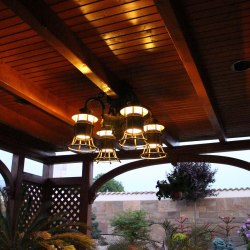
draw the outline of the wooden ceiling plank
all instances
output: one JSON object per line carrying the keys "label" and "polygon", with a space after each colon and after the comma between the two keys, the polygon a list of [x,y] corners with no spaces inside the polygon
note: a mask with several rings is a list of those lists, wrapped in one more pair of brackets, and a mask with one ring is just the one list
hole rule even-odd
{"label": "wooden ceiling plank", "polygon": [[[58,53],[54,51],[49,47],[44,47],[38,44],[37,49],[32,50],[28,50],[28,48],[26,48],[25,52],[24,52],[17,54],[13,53],[12,55],[9,55],[4,58],[3,59],[4,62],[9,63],[16,63],[15,67],[17,64],[18,66],[18,61],[21,65],[21,61],[24,60],[30,60],[35,61],[37,56],[38,57],[42,55],[42,56],[53,53],[53,55],[58,56]],[[4,55],[8,54],[6,53],[0,53]],[[32,58],[34,58],[35,56],[35,59]]]}
{"label": "wooden ceiling plank", "polygon": [[84,42],[89,44],[90,43],[98,41],[106,41],[112,39],[118,39],[128,35],[131,36],[131,34],[137,34],[143,32],[150,32],[152,29],[160,27],[163,27],[164,24],[163,23],[161,20],[157,20],[159,21],[151,22],[149,26],[145,26],[145,24],[132,25],[134,26],[123,29],[120,29],[118,33],[118,31],[114,31],[103,34],[98,33],[100,34],[97,36],[96,37],[96,32],[92,32],[95,30],[89,30],[89,32],[80,33],[78,34],[79,36]]}
{"label": "wooden ceiling plank", "polygon": [[20,97],[26,100],[50,114],[65,122],[69,124],[73,124],[69,116],[75,113],[75,109],[60,100],[55,96],[49,92],[36,86],[32,82],[27,79],[23,79],[20,74],[4,63],[0,62],[0,86],[15,94]]}
{"label": "wooden ceiling plank", "polygon": [[221,142],[226,142],[226,136],[221,123],[214,109],[200,73],[193,57],[192,52],[189,47],[174,11],[170,0],[154,0],[156,5],[163,20],[165,24],[167,30],[173,42],[176,49],[189,77],[198,96],[200,101],[204,108],[212,125],[216,132],[218,137]]}
{"label": "wooden ceiling plank", "polygon": [[[152,7],[148,7],[136,10],[131,11],[128,13],[123,13],[109,17],[108,19],[104,18],[99,19],[88,22],[89,21],[84,19],[83,20],[82,15],[78,15],[75,17],[68,19],[65,20],[59,13],[60,18],[61,16],[65,21],[65,22],[69,27],[73,27],[74,29],[83,30],[84,30],[83,27],[85,27],[85,29],[89,29],[90,25],[94,27],[98,27],[112,24],[113,23],[121,22],[121,20],[132,21],[136,20],[136,19],[144,16],[151,15],[157,13],[155,6],[150,6]],[[136,22],[137,21],[133,22],[136,23]]]}
{"label": "wooden ceiling plank", "polygon": [[[22,48],[20,47],[24,47],[25,50],[26,48],[26,46],[30,46],[37,43],[42,42],[43,42],[43,39],[40,37],[36,35],[31,36],[22,38],[22,39],[13,40],[6,42],[8,43],[1,44],[0,48],[0,52],[6,52],[18,49]],[[17,51],[18,54],[18,50]]]}
{"label": "wooden ceiling plank", "polygon": [[115,85],[109,77],[106,71],[98,60],[81,42],[74,34],[52,11],[44,2],[39,0],[35,1],[24,1],[12,0],[14,1],[3,0],[4,3],[13,11],[27,23],[55,49],[69,61],[80,71],[105,93],[110,96],[117,97],[117,93],[111,88]]}
{"label": "wooden ceiling plank", "polygon": [[[114,6],[114,2],[112,1],[111,1],[105,2],[105,6],[104,8],[96,9],[97,5],[93,6],[93,10],[95,10],[89,12],[87,6],[84,6],[77,9],[77,14],[80,11],[85,14],[87,20],[91,22],[92,21],[99,19],[105,18],[109,18],[116,15],[120,15],[124,13],[128,14],[132,11],[138,10],[149,7],[154,6],[153,4],[153,0],[148,0],[146,1],[133,1],[129,3],[119,4],[119,2],[117,6]],[[75,13],[72,13],[72,15],[67,15],[68,11],[67,10],[65,14],[61,13],[60,12],[60,16],[64,16],[61,18],[66,19],[70,18],[70,16],[75,16]],[[104,15],[105,8],[109,5],[108,10]],[[98,1],[101,2],[103,1]]]}
{"label": "wooden ceiling plank", "polygon": [[160,21],[160,17],[159,17],[158,13],[152,14],[145,16],[138,16],[130,21],[131,20],[125,19],[121,21],[121,17],[119,15],[119,21],[115,22],[115,21],[109,24],[96,26],[96,25],[91,26],[91,23],[87,23],[86,25],[73,26],[72,29],[74,32],[81,33],[85,33],[86,32],[90,34],[94,34],[96,31],[96,29],[98,29],[98,33],[101,34],[105,34],[111,32],[119,32],[119,30],[121,30],[132,27],[131,26],[131,22],[137,25],[150,25],[150,23]]}
{"label": "wooden ceiling plank", "polygon": [[105,41],[100,39],[93,42],[88,43],[88,47],[91,49],[97,49],[104,46],[103,45],[103,44],[107,44],[109,46],[117,45],[122,44],[127,42],[131,42],[142,39],[147,39],[152,38],[152,40],[156,39],[154,38],[161,35],[167,35],[170,40],[171,40],[166,32],[166,31],[165,27],[158,27],[156,28],[152,28],[150,31],[133,33],[130,36],[129,34],[121,37],[106,39]]}

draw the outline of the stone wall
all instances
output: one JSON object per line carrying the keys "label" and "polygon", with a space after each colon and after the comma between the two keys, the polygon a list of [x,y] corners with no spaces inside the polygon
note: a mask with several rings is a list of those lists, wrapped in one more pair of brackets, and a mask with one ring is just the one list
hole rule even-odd
{"label": "stone wall", "polygon": [[[183,200],[179,201],[173,201],[168,199],[159,201],[157,199],[154,192],[138,193],[109,193],[101,194],[93,204],[93,211],[97,217],[97,220],[99,224],[99,228],[103,234],[107,234],[112,233],[112,229],[110,225],[110,222],[114,215],[127,210],[135,210],[142,209],[147,212],[149,220],[156,222],[161,222],[167,219],[176,222],[176,219],[180,217],[188,217],[187,225],[193,224],[195,220],[194,216],[196,213],[196,224],[203,224],[208,223],[215,226],[219,224],[223,225],[224,224],[219,217],[224,217],[226,216],[235,217],[234,222],[233,220],[235,226],[240,226],[245,220],[250,212],[250,189],[242,189],[234,190],[221,190],[216,197],[204,199],[195,203],[191,202],[187,202]],[[153,225],[151,232],[152,239],[159,241],[162,241],[164,237],[164,232],[160,225]],[[237,229],[233,228],[232,233],[234,240],[239,241],[240,240],[236,233]]]}

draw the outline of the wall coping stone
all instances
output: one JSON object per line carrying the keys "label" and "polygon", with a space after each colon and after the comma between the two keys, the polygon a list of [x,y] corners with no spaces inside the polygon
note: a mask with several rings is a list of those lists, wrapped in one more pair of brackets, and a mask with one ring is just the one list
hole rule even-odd
{"label": "wall coping stone", "polygon": [[[138,200],[142,201],[143,200],[157,200],[156,191],[146,191],[144,192],[99,192],[97,195],[97,199],[96,197],[95,202],[104,201],[127,201]],[[208,197],[205,199],[218,198],[233,198],[238,197],[236,198],[245,197],[250,197],[250,187],[246,188],[233,188],[225,189],[227,188],[220,189],[216,189],[217,196]]]}

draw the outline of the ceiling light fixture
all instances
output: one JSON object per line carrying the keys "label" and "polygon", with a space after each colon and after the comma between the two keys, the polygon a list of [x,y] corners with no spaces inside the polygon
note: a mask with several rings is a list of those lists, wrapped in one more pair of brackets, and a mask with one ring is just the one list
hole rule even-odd
{"label": "ceiling light fixture", "polygon": [[[74,137],[68,148],[70,150],[77,153],[98,153],[97,157],[93,160],[97,162],[107,162],[120,161],[116,154],[117,146],[121,149],[143,149],[141,156],[141,158],[148,159],[157,159],[166,157],[162,144],[162,133],[164,126],[157,123],[157,121],[151,117],[147,120],[144,126],[144,121],[149,112],[147,109],[137,104],[136,105],[130,104],[125,107],[124,106],[125,101],[121,100],[111,100],[102,93],[97,97],[92,97],[86,100],[84,107],[80,109],[80,113],[71,117],[75,121],[74,130]],[[101,129],[96,134],[95,141],[93,135],[94,125],[98,120],[98,118],[92,114],[88,106],[91,101],[96,101],[100,104],[102,109],[101,116]],[[109,110],[108,114],[104,114],[106,104],[109,105]],[[115,138],[118,134],[121,138],[118,145]],[[120,130],[123,126],[124,130]],[[125,108],[119,109],[122,106]]]}
{"label": "ceiling light fixture", "polygon": [[82,113],[72,116],[72,118],[75,122],[74,129],[74,136],[72,142],[68,147],[68,149],[74,152],[81,153],[95,152],[98,148],[94,145],[93,138],[93,129],[94,125],[98,120],[98,118],[90,114],[86,113],[81,109],[80,112]]}
{"label": "ceiling light fixture", "polygon": [[144,130],[145,137],[147,141],[146,147],[145,145],[142,155],[141,153],[141,158],[146,159],[158,159],[166,157],[167,155],[164,150],[162,144],[162,131],[164,130],[164,126],[159,124],[157,120],[152,118],[150,118],[144,123],[146,123],[143,128]]}
{"label": "ceiling light fixture", "polygon": [[110,129],[105,129],[105,128],[97,132],[97,134],[99,137],[99,144],[100,142],[99,152],[96,158],[94,159],[97,163],[101,161],[102,162],[110,162],[108,163],[115,162],[120,162],[119,158],[117,157],[115,145],[116,143],[116,138],[114,135],[112,130]]}
{"label": "ceiling light fixture", "polygon": [[234,63],[233,64],[231,67],[232,70],[236,72],[240,72],[245,71],[250,69],[250,60],[241,60],[239,61],[238,61]]}
{"label": "ceiling light fixture", "polygon": [[121,108],[120,114],[125,117],[125,128],[123,136],[120,140],[119,142],[121,147],[124,148],[135,149],[143,147],[146,145],[146,140],[143,134],[143,122],[144,124],[143,117],[148,114],[148,110],[147,109],[140,106],[128,106],[122,109]]}
{"label": "ceiling light fixture", "polygon": [[94,125],[98,120],[98,118],[92,115],[91,112],[88,107],[89,102],[95,100],[101,103],[102,109],[102,113],[103,115],[104,106],[105,105],[101,102],[99,97],[95,97],[93,98],[89,98],[85,103],[84,107],[80,109],[80,113],[78,114],[73,115],[72,118],[75,122],[74,127],[74,136],[72,142],[68,147],[68,149],[74,152],[78,153],[82,153],[97,152],[98,148],[95,145],[93,139],[93,131]]}

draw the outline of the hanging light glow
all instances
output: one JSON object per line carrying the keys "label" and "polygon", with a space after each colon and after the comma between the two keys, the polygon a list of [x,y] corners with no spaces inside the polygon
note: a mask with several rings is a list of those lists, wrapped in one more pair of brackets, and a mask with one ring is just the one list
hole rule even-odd
{"label": "hanging light glow", "polygon": [[98,156],[94,159],[97,163],[101,161],[102,162],[108,162],[110,163],[116,161],[120,162],[119,158],[117,157],[115,147],[116,139],[114,135],[113,134],[112,130],[104,129],[101,130],[97,132],[97,134],[99,137],[99,141],[100,143]]}
{"label": "hanging light glow", "polygon": [[[68,149],[74,152],[82,153],[93,152],[97,151],[97,147],[94,145],[93,138],[93,129],[94,125],[98,120],[98,118],[90,114],[86,113],[82,113],[74,115],[73,114],[72,118],[75,122],[74,129],[74,137],[71,144],[68,147]],[[84,111],[83,109],[79,111]]]}
{"label": "hanging light glow", "polygon": [[167,154],[165,152],[162,145],[162,132],[164,128],[164,126],[157,123],[158,122],[154,119],[150,119],[147,125],[144,125],[145,138],[147,139],[147,144],[144,149],[142,155],[141,153],[141,158],[148,159],[158,159],[166,157]]}
{"label": "hanging light glow", "polygon": [[[93,159],[97,162],[107,162],[120,161],[116,153],[116,144],[117,146],[116,138],[113,132],[114,132],[118,135],[123,134],[122,138],[118,141],[121,147],[126,149],[137,149],[144,148],[142,155],[141,153],[141,158],[150,159],[157,159],[166,157],[161,141],[163,126],[157,123],[151,116],[151,111],[150,114],[150,119],[147,120],[145,126],[143,126],[145,117],[149,112],[147,109],[138,105],[130,105],[120,110],[121,117],[116,111],[121,105],[121,100],[116,102],[113,100],[109,102],[108,98],[103,100],[104,95],[100,94],[96,97],[91,97],[86,100],[84,107],[80,109],[80,113],[71,117],[75,121],[74,128],[74,137],[70,145],[68,145],[68,149],[77,153],[81,153],[98,152],[97,158]],[[96,145],[94,144],[93,135],[94,124],[98,121],[97,117],[93,115],[88,107],[89,102],[93,101],[97,101],[101,106],[102,111],[101,114],[102,119],[101,124],[102,129],[97,132]],[[107,102],[110,106],[108,114],[104,114],[105,106]],[[124,131],[120,131],[125,127]]]}
{"label": "hanging light glow", "polygon": [[121,147],[135,149],[143,146],[146,144],[146,140],[143,134],[143,117],[147,115],[149,111],[145,108],[140,106],[129,106],[120,110],[121,116],[122,114],[125,118],[125,130],[122,139],[121,138],[119,142],[121,146]]}

